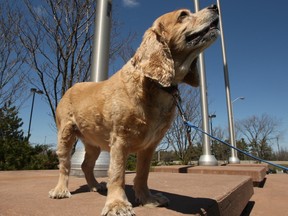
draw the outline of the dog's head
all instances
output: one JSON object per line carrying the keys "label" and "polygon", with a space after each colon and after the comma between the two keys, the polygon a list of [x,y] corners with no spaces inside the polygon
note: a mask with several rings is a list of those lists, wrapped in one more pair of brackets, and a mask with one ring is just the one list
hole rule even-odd
{"label": "dog's head", "polygon": [[136,53],[133,60],[139,62],[141,69],[146,76],[158,82],[165,87],[177,84],[181,82],[185,82],[193,86],[199,86],[199,78],[197,68],[197,58],[200,53],[214,42],[219,34],[218,25],[218,10],[217,6],[213,5],[195,13],[193,13],[186,9],[178,10],[165,14],[157,19],[153,24],[151,28],[147,30],[144,36],[142,44]]}

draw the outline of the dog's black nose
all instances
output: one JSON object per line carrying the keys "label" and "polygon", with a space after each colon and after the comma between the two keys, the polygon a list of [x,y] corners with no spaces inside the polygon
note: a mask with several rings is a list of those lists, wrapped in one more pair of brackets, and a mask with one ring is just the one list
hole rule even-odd
{"label": "dog's black nose", "polygon": [[215,4],[212,5],[207,8],[214,11],[217,13],[218,13],[218,9],[217,5],[213,5]]}

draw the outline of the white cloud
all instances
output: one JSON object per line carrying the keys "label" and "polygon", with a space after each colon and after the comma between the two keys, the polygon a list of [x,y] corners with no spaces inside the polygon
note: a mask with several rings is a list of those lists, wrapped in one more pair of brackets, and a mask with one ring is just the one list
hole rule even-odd
{"label": "white cloud", "polygon": [[124,6],[129,7],[135,7],[139,5],[139,4],[138,0],[123,0],[123,2]]}

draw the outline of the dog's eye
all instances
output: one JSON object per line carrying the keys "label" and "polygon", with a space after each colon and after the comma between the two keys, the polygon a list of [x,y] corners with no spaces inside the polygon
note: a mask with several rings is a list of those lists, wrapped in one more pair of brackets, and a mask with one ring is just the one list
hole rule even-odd
{"label": "dog's eye", "polygon": [[183,19],[189,15],[187,11],[182,11],[179,16],[178,19],[178,21],[182,21]]}

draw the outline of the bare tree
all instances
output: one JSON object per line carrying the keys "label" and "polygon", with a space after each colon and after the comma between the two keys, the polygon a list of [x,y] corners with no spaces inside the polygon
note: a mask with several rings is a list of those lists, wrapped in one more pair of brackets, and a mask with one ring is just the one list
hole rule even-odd
{"label": "bare tree", "polygon": [[[51,111],[52,116],[55,120],[55,110],[60,99],[63,95],[74,83],[89,80],[90,73],[92,50],[92,41],[94,30],[95,8],[96,8],[95,1],[91,0],[42,0],[40,5],[37,6],[29,0],[24,0],[25,5],[28,9],[29,15],[21,24],[21,41],[29,55],[27,62],[34,72],[30,77],[30,82],[37,88],[43,90]],[[121,49],[130,39],[121,40],[118,36],[118,22],[113,21],[113,31],[111,39],[110,55],[111,59],[115,55],[119,53]]]}
{"label": "bare tree", "polygon": [[268,160],[272,153],[272,149],[268,142],[272,137],[276,137],[278,133],[279,121],[276,120],[270,116],[266,114],[264,114],[260,116],[253,116],[243,120],[236,122],[236,126],[239,131],[247,140],[251,153],[255,155]]}
{"label": "bare tree", "polygon": [[7,102],[12,103],[18,98],[22,98],[19,95],[24,91],[22,91],[25,86],[23,81],[24,75],[22,66],[24,62],[25,53],[19,45],[19,39],[17,36],[19,32],[18,24],[22,17],[19,14],[12,10],[8,1],[3,1],[0,5],[0,42],[0,108]]}
{"label": "bare tree", "polygon": [[[195,143],[200,140],[200,138],[195,130],[191,130],[190,135],[189,133],[187,137],[187,127],[183,123],[181,116],[177,115],[171,127],[165,136],[164,140],[162,141],[162,145],[168,145],[172,147],[175,152],[177,156],[182,162],[183,164],[187,164],[191,160],[194,142]],[[182,101],[182,105],[184,110],[187,117],[194,125],[198,126],[201,124],[200,103],[200,94],[198,89],[192,89],[189,87],[183,86],[181,89]]]}

